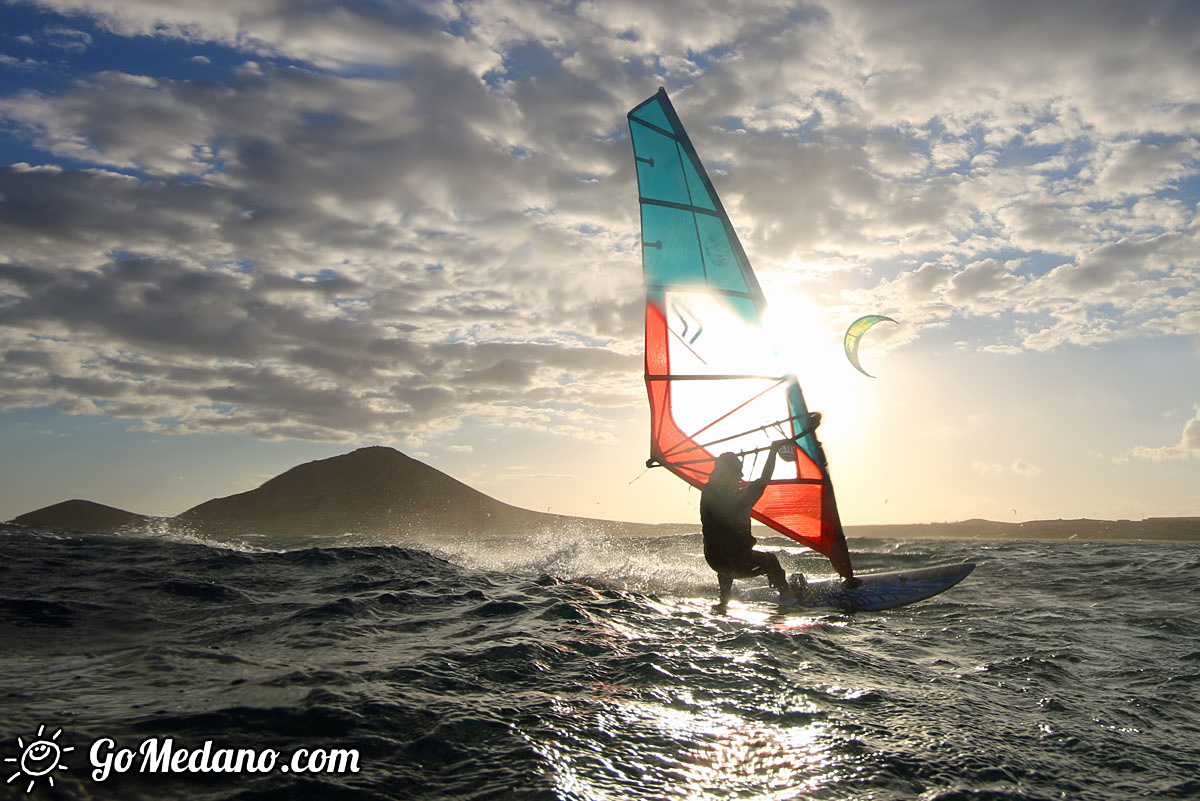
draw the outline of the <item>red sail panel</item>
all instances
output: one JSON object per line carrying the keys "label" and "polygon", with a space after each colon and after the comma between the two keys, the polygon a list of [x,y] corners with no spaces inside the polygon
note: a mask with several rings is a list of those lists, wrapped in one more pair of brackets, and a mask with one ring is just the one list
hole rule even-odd
{"label": "red sail panel", "polygon": [[[826,474],[804,450],[797,445],[793,450],[793,460],[777,467],[776,473],[793,471],[789,477],[772,481],[751,513],[756,520],[828,557],[838,573],[849,578],[853,572],[831,485]],[[678,425],[672,412],[671,344],[672,334],[659,303],[649,302],[646,309],[645,375],[651,415],[651,461],[664,466],[695,487],[704,488],[720,448],[705,447]]]}
{"label": "red sail panel", "polygon": [[[713,462],[703,457],[711,456],[677,426],[671,411],[672,385],[670,378],[669,329],[661,308],[655,303],[648,303],[646,310],[645,341],[645,375],[651,413],[651,462],[666,466],[674,473],[698,488],[704,486],[713,468]],[[697,460],[695,464],[677,464],[666,455],[673,453],[688,453],[687,459],[679,458],[678,462]]]}
{"label": "red sail panel", "polygon": [[831,486],[827,481],[819,484],[770,484],[752,512],[754,518],[781,533],[804,544],[827,557],[840,575],[848,578],[854,575],[848,549],[840,522]]}

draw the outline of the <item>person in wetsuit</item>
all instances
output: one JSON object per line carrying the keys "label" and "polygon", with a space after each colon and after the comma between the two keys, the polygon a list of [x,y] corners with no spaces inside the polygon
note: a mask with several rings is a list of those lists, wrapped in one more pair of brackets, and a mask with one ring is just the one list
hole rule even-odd
{"label": "person in wetsuit", "polygon": [[753,550],[757,540],[751,533],[751,509],[764,492],[773,472],[778,452],[794,443],[789,440],[781,440],[772,444],[761,478],[743,485],[741,460],[734,453],[723,453],[717,460],[709,481],[702,491],[700,509],[706,563],[717,573],[719,585],[719,602],[716,608],[723,611],[731,594],[733,580],[766,575],[772,588],[780,592],[781,600],[799,596],[789,585],[784,571],[775,554]]}

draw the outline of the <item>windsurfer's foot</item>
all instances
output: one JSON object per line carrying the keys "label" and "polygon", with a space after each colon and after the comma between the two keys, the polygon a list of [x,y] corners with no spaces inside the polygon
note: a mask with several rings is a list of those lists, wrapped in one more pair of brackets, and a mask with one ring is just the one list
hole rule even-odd
{"label": "windsurfer's foot", "polygon": [[863,581],[856,577],[850,577],[843,580],[842,585],[842,589],[854,589],[862,585]]}

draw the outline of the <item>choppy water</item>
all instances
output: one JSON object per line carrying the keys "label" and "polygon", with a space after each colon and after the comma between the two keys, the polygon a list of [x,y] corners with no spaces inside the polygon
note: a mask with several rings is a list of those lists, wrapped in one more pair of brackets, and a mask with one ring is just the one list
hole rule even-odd
{"label": "choppy water", "polygon": [[[1069,799],[1200,798],[1200,544],[853,540],[860,572],[972,559],[980,565],[967,581],[936,599],[886,613],[778,615],[774,607],[734,603],[725,617],[710,612],[716,585],[700,557],[698,536],[590,539],[573,532],[442,545],[388,545],[343,539],[236,548],[150,536],[68,535],[0,527],[0,760],[0,795],[15,798],[212,799],[939,799]],[[267,751],[355,749],[359,772],[112,773],[104,782],[94,778],[90,748],[105,737],[115,750],[169,739],[178,747]],[[39,735],[64,750],[56,767],[21,761]],[[818,557],[788,548],[788,567],[827,573]]]}

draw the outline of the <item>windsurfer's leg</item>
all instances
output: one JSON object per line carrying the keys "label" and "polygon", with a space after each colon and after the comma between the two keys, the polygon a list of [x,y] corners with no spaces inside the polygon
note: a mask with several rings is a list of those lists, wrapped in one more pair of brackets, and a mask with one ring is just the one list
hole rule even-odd
{"label": "windsurfer's leg", "polygon": [[751,555],[754,565],[756,575],[766,575],[771,587],[777,590],[783,596],[801,598],[801,593],[795,590],[789,583],[785,572],[775,554],[771,553],[754,551]]}
{"label": "windsurfer's leg", "polygon": [[725,607],[732,593],[733,576],[729,573],[718,573],[719,593],[719,607]]}
{"label": "windsurfer's leg", "polygon": [[775,554],[767,552],[752,551],[750,555],[750,560],[754,567],[754,575],[767,575],[770,586],[777,589],[785,589],[787,585],[786,575]]}
{"label": "windsurfer's leg", "polygon": [[719,596],[719,601],[713,608],[714,612],[721,614],[726,612],[728,601],[732,593],[732,588],[733,578],[732,574],[725,572],[718,572]]}

